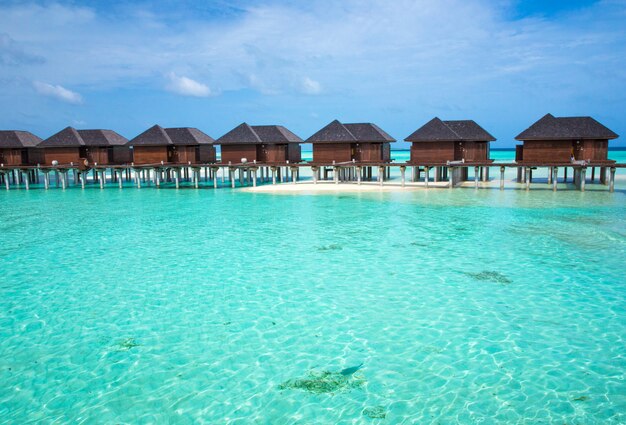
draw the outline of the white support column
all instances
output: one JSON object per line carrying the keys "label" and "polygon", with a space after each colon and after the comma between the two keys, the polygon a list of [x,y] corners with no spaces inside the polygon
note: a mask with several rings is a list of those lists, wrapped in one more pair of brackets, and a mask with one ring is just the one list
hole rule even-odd
{"label": "white support column", "polygon": [[429,176],[430,168],[427,166],[424,167],[425,183],[425,187],[428,188],[429,186]]}
{"label": "white support column", "polygon": [[502,166],[500,168],[500,190],[504,190],[504,184],[505,168],[506,167]]}
{"label": "white support column", "polygon": [[[10,183],[9,176],[8,174],[4,174],[5,180],[5,184],[6,190],[10,190]],[[47,176],[47,173],[44,175]]]}
{"label": "white support column", "polygon": [[175,168],[177,169],[173,169],[175,182],[175,188],[178,189],[179,189],[180,185],[180,168]]}
{"label": "white support column", "polygon": [[255,168],[251,169],[252,173],[252,177],[253,187],[256,187],[257,185],[257,170],[257,169]]}
{"label": "white support column", "polygon": [[22,173],[22,177],[24,181],[26,190],[29,190],[30,188],[29,183],[29,178],[28,173]]}
{"label": "white support column", "polygon": [[[48,190],[49,188],[49,172],[44,172],[44,186],[45,190]],[[7,186],[8,184],[8,176],[6,176]],[[7,188],[8,190],[8,187]]]}
{"label": "white support column", "polygon": [[357,178],[357,184],[360,185],[361,185],[362,177],[362,168],[361,166],[357,166],[356,168]]}
{"label": "white support column", "polygon": [[160,177],[161,179],[160,173],[161,175],[160,170],[155,169],[154,171],[155,173],[155,184],[157,188],[160,188]]}
{"label": "white support column", "polygon": [[117,171],[116,172],[118,176],[118,185],[119,189],[122,189],[123,187],[123,171],[121,170]]}
{"label": "white support column", "polygon": [[525,178],[526,190],[529,190],[530,188],[530,172],[531,172],[529,167],[526,167],[525,170]]}
{"label": "white support column", "polygon": [[405,174],[406,168],[405,166],[401,166],[400,168],[401,176],[401,186],[404,187],[405,187],[405,181],[406,183]]}
{"label": "white support column", "polygon": [[379,166],[378,175],[379,173],[379,182],[380,186],[383,186],[385,173],[385,167],[381,166]]}
{"label": "white support column", "polygon": [[553,191],[557,191],[558,173],[558,167],[552,167],[551,174],[552,185]]}
{"label": "white support column", "polygon": [[548,173],[547,184],[550,185],[552,184],[553,176],[553,168],[555,167],[548,167]]}
{"label": "white support column", "polygon": [[218,185],[218,172],[219,168],[214,168],[213,171],[213,183],[214,189],[217,189]]}
{"label": "white support column", "polygon": [[99,182],[100,186],[100,189],[104,189],[104,172],[102,171],[99,172],[100,176]]}
{"label": "white support column", "polygon": [[616,169],[615,167],[611,167],[609,173],[609,192],[614,192],[614,188],[615,176]]}
{"label": "white support column", "polygon": [[141,174],[141,170],[134,170],[135,172],[135,178],[137,186],[137,188],[141,189],[141,178],[142,178]]}
{"label": "white support column", "polygon": [[277,177],[276,179],[277,168],[273,166],[272,168],[271,166],[272,181],[272,185],[276,185],[276,183]]}
{"label": "white support column", "polygon": [[65,190],[66,188],[66,182],[67,184],[66,177],[66,173],[64,170],[61,174],[61,179],[62,189]]}
{"label": "white support column", "polygon": [[231,183],[231,188],[235,188],[235,169],[231,167],[229,169],[229,175]]}
{"label": "white support column", "polygon": [[335,167],[337,166],[333,167],[333,173],[334,183],[337,184],[339,183],[339,167]]}
{"label": "white support column", "polygon": [[192,170],[194,182],[194,186],[197,190],[199,187],[199,179],[200,169],[196,168],[193,168]]}
{"label": "white support column", "polygon": [[581,167],[580,174],[580,191],[583,192],[585,191],[586,175],[587,167]]}
{"label": "white support column", "polygon": [[478,189],[479,185],[479,168],[480,167],[476,166],[474,168],[474,185],[475,189]]}
{"label": "white support column", "polygon": [[[449,167],[448,170],[449,187],[450,189],[454,188],[455,181],[455,177],[454,177],[456,172],[455,167]],[[438,173],[437,166],[435,169],[435,181],[437,181],[437,177]]]}
{"label": "white support column", "polygon": [[292,167],[291,170],[292,180],[292,184],[296,184],[297,180],[297,169],[294,167]]}
{"label": "white support column", "polygon": [[311,169],[313,181],[314,184],[317,184],[318,181],[317,168],[318,167],[312,166]]}

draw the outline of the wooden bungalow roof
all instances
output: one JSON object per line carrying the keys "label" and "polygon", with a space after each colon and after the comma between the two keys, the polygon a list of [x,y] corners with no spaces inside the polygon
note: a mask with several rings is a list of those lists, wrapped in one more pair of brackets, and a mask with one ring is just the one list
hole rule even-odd
{"label": "wooden bungalow roof", "polygon": [[58,132],[46,139],[41,142],[38,146],[42,148],[57,147],[80,147],[85,145],[80,135],[76,129],[72,127],[67,127],[62,130]]}
{"label": "wooden bungalow roof", "polygon": [[404,140],[412,142],[474,141],[490,142],[496,140],[493,136],[472,120],[452,120],[442,121],[437,116],[418,129]]}
{"label": "wooden bungalow roof", "polygon": [[301,138],[283,126],[277,125],[256,125],[251,127],[264,144],[270,144],[301,143],[304,141]]}
{"label": "wooden bungalow roof", "polygon": [[162,127],[158,125],[154,125],[129,141],[128,144],[130,146],[166,146],[171,144],[171,140],[165,131]]}
{"label": "wooden bungalow roof", "polygon": [[278,125],[261,125],[251,126],[244,122],[217,139],[215,143],[222,144],[275,144],[302,143],[302,139],[286,128]]}
{"label": "wooden bungalow roof", "polygon": [[35,135],[27,131],[9,130],[0,130],[0,149],[19,149],[23,148],[34,147],[38,145],[42,140],[42,139]]}
{"label": "wooden bungalow roof", "polygon": [[587,116],[577,117],[555,117],[548,113],[517,136],[515,140],[551,140],[594,139],[616,139],[618,135],[591,117]]}
{"label": "wooden bungalow roof", "polygon": [[154,125],[128,142],[128,146],[159,146],[182,145],[190,145],[211,144],[215,142],[214,139],[196,128],[187,127],[173,128],[164,128],[158,125]]}
{"label": "wooden bungalow roof", "polygon": [[357,123],[343,124],[336,119],[308,138],[304,143],[341,143],[370,142],[374,143],[395,142],[395,139],[374,124],[370,123]]}
{"label": "wooden bungalow roof", "polygon": [[212,144],[216,141],[213,138],[196,128],[184,127],[179,128],[166,128],[165,131],[172,144],[177,145],[189,145]]}
{"label": "wooden bungalow roof", "polygon": [[112,130],[95,129],[93,130],[77,130],[85,146],[119,146],[124,145],[129,142],[127,139],[116,132]]}

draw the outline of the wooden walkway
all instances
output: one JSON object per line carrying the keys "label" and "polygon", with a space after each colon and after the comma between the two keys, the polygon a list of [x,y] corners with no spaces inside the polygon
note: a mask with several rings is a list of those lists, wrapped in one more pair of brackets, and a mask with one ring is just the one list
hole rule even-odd
{"label": "wooden walkway", "polygon": [[[354,182],[358,184],[375,179],[378,184],[383,185],[390,180],[392,170],[400,171],[400,183],[403,187],[409,182],[421,182],[426,189],[430,183],[446,183],[446,187],[453,188],[468,180],[472,170],[475,188],[480,188],[480,182],[490,181],[490,173],[494,170],[499,171],[500,190],[505,188],[505,169],[515,169],[517,174],[516,181],[530,190],[534,171],[543,169],[547,170],[548,182],[556,192],[560,170],[563,174],[561,182],[568,182],[568,170],[572,169],[571,180],[577,189],[583,191],[587,183],[596,181],[596,169],[599,182],[607,186],[610,192],[614,191],[616,168],[626,168],[626,163],[588,163],[581,161],[569,163],[519,163],[486,161],[473,163],[458,162],[421,164],[409,163],[376,163],[362,162],[318,163],[312,162],[272,164],[251,162],[242,163],[178,164],[159,163],[149,164],[99,165],[87,168],[82,164],[60,164],[53,166],[0,166],[0,182],[8,191],[12,187],[30,189],[32,184],[40,184],[42,179],[44,189],[49,189],[52,181],[56,187],[66,188],[79,185],[84,188],[86,184],[96,184],[105,189],[108,184],[123,188],[125,182],[133,182],[136,187],[153,184],[158,187],[165,183],[173,183],[177,189],[183,181],[192,182],[194,187],[198,188],[203,178],[215,188],[227,186],[235,188],[238,179],[240,186],[250,185],[255,186],[259,183],[296,183],[303,169],[310,170],[314,184],[322,180],[331,180],[336,184],[343,182]],[[408,169],[411,173],[410,177],[405,176]]]}

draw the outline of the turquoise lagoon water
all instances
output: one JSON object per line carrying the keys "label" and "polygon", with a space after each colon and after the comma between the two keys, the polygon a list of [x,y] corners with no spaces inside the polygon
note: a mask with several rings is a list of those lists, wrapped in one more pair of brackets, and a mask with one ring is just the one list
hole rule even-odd
{"label": "turquoise lagoon water", "polygon": [[[473,423],[617,424],[626,422],[626,283],[623,275],[626,256],[626,195],[620,187],[613,195],[603,191],[436,190],[390,193],[299,195],[252,194],[230,189],[108,189],[0,191],[0,423],[117,423],[354,424]],[[344,369],[362,365],[355,373]]]}

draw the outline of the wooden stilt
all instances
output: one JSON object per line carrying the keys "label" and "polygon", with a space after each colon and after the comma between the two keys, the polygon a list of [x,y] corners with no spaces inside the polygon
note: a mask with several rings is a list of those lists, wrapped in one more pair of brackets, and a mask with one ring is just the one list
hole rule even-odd
{"label": "wooden stilt", "polygon": [[593,183],[594,183],[595,179],[595,167],[591,167],[591,177],[590,182]]}
{"label": "wooden stilt", "polygon": [[563,182],[566,183],[567,183],[568,171],[568,167],[564,167],[564,178]]}
{"label": "wooden stilt", "polygon": [[616,169],[615,167],[611,167],[609,173],[609,192],[614,192],[614,188],[615,176]]}

